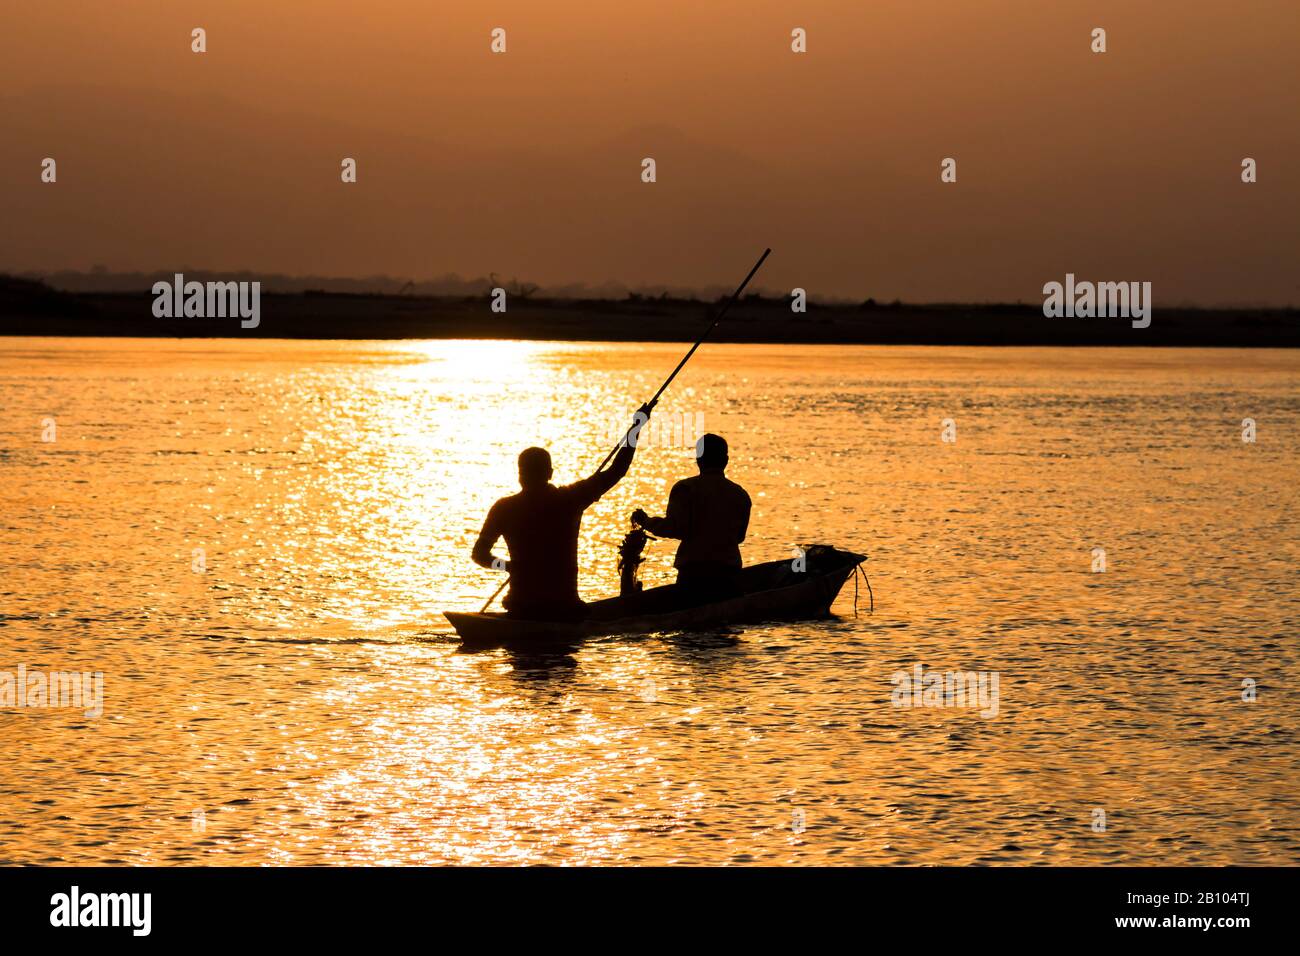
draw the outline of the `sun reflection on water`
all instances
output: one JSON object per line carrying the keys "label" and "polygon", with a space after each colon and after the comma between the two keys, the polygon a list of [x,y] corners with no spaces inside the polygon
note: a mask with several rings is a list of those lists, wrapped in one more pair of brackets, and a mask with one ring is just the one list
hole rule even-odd
{"label": "sun reflection on water", "polygon": [[[809,536],[869,551],[877,614],[855,618],[849,594],[836,621],[755,627],[733,635],[663,635],[592,642],[565,654],[458,653],[440,611],[476,609],[500,580],[469,562],[470,548],[491,502],[517,489],[515,455],[529,444],[550,448],[561,484],[594,471],[617,429],[681,356],[679,346],[548,343],[16,342],[0,358],[0,422],[10,534],[0,539],[8,590],[0,635],[10,662],[105,671],[105,717],[95,723],[63,711],[5,713],[12,745],[0,773],[7,859],[19,863],[693,862],[698,863],[1297,863],[1294,655],[1283,637],[1298,616],[1295,451],[1282,440],[1243,446],[1223,423],[1247,406],[1281,436],[1300,428],[1300,355],[1274,352],[817,348],[710,346],[666,396],[661,411],[707,411],[706,426],[732,439],[734,472],[756,501],[747,560],[780,559]],[[588,599],[616,591],[615,550],[633,507],[661,508],[671,484],[694,467],[680,448],[641,449],[631,474],[583,519],[580,590]],[[891,708],[889,674],[916,661],[1002,671],[1005,696],[999,719]],[[1102,798],[1126,822],[1099,842],[1078,812]],[[671,581],[672,543],[652,543],[646,582]],[[1237,705],[1241,673],[1269,688],[1269,710]],[[66,441],[43,447],[30,430],[52,408]],[[1113,572],[1088,574],[1088,547],[1108,541]],[[956,408],[964,438],[942,445],[937,423]],[[1251,746],[1251,774],[1235,772],[1231,754]],[[807,831],[791,833],[792,810],[806,812]],[[195,547],[205,550],[206,570],[190,569]]]}

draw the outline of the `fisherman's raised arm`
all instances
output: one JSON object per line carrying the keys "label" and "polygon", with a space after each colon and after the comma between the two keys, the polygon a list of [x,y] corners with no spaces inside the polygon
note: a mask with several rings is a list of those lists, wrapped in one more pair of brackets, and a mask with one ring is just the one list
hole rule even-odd
{"label": "fisherman's raised arm", "polygon": [[621,480],[628,472],[634,456],[640,430],[649,419],[653,405],[643,405],[636,413],[631,427],[625,439],[625,443],[619,449],[608,468],[603,471],[598,471],[587,480],[594,495],[593,501],[602,496]]}

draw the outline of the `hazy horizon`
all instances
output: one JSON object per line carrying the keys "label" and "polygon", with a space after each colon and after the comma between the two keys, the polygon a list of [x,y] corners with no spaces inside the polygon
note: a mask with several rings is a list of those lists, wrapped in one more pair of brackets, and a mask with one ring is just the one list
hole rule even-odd
{"label": "hazy horizon", "polygon": [[[205,11],[134,2],[103,11],[61,2],[11,13],[0,47],[1,111],[9,134],[0,143],[0,205],[10,226],[0,239],[0,272],[233,270],[342,278],[500,275],[548,287],[577,285],[714,290],[735,284],[765,245],[775,250],[759,286],[769,292],[804,287],[813,298],[924,302],[1032,302],[1068,272],[1090,280],[1152,281],[1159,305],[1295,305],[1300,299],[1295,267],[1300,92],[1276,79],[1292,72],[1297,5],[1269,0],[1239,9],[1026,2],[830,4],[811,14],[768,3],[588,10],[571,0],[539,8],[504,2],[487,13],[395,2],[380,10],[285,1],[271,9],[243,0]],[[1089,33],[1097,25],[1108,30],[1108,53],[1092,54]],[[358,183],[340,183],[341,158],[357,158]],[[790,52],[791,28],[808,30],[808,54]],[[507,29],[507,53],[489,53],[489,31]],[[190,52],[190,29],[207,29],[208,53]],[[40,161],[57,158],[58,183],[40,182]],[[957,159],[957,183],[940,183],[939,162]],[[1259,182],[1241,183],[1240,161],[1258,161]],[[640,161],[656,158],[658,182],[640,182]]]}

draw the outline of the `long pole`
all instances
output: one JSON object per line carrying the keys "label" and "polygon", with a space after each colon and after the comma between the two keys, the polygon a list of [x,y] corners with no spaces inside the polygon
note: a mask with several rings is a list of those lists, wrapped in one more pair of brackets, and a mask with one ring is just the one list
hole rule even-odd
{"label": "long pole", "polygon": [[[646,406],[653,407],[664,392],[700,346],[727,313],[731,306],[736,302],[771,252],[771,248],[766,248],[748,274],[702,334],[655,393]],[[599,466],[597,472],[603,471],[610,461],[627,440],[626,434],[624,439],[614,446]],[[509,581],[508,576],[490,596],[481,609],[480,613],[485,613]]]}
{"label": "long pole", "polygon": [[[772,250],[767,248],[742,282],[702,334],[655,393],[646,406],[653,407],[667,388],[704,341],[726,314],[729,309],[739,298]],[[603,471],[609,462],[628,439],[625,435],[624,440],[615,445],[602,462],[597,471]]]}
{"label": "long pole", "polygon": [[509,582],[509,576],[507,575],[481,608],[479,613],[485,613],[501,592]]}

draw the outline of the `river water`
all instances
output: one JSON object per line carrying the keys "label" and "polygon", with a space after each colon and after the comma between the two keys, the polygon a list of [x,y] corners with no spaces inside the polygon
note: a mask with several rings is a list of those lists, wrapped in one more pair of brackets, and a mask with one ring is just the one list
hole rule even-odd
{"label": "river water", "polygon": [[[687,444],[700,427],[730,439],[731,470],[755,500],[746,561],[793,557],[796,544],[823,542],[866,553],[875,607],[847,586],[831,620],[715,633],[593,640],[569,654],[460,653],[441,610],[476,610],[499,579],[469,563],[469,550],[490,503],[515,490],[514,455],[532,443],[550,447],[561,483],[587,475],[683,350],[679,345],[308,341],[0,339],[0,563],[0,863],[170,864],[607,863],[773,864],[1251,864],[1300,862],[1297,454],[1300,353],[1276,351],[706,345],[666,396],[628,478],[586,515],[580,547],[585,598],[616,591],[615,550],[635,506],[660,514],[672,482],[694,470]],[[898,706],[894,674],[920,668],[997,677],[996,706]],[[102,713],[14,696],[18,669],[102,673]],[[671,542],[651,543],[647,585],[671,581]]]}

